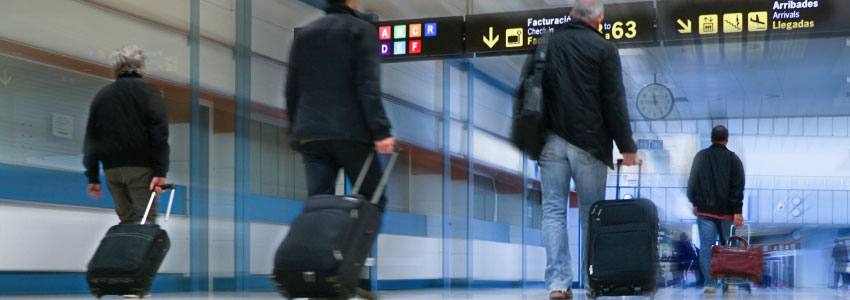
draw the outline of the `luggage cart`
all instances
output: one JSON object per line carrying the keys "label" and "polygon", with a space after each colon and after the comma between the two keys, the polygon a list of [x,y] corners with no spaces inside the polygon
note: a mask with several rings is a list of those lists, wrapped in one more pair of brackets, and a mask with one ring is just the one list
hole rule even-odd
{"label": "luggage cart", "polygon": [[[750,279],[745,277],[723,277],[721,279],[722,293],[729,293],[730,286],[742,287],[748,294],[752,294],[752,284]],[[746,228],[746,235],[741,237],[747,241],[747,244],[750,244],[751,238],[751,229],[749,224],[744,224],[743,228]],[[733,246],[731,237],[733,237],[736,233],[736,228],[733,224],[730,229],[729,240],[728,238],[727,245],[729,246]]]}

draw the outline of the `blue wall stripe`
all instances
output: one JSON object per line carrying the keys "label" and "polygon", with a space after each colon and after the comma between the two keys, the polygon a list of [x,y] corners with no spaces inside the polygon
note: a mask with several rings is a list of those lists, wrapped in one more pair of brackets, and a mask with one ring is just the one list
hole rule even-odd
{"label": "blue wall stripe", "polygon": [[[0,164],[0,198],[14,200],[74,206],[102,208],[114,208],[114,204],[108,190],[104,192],[104,199],[97,201],[90,199],[84,189],[84,177],[79,173],[5,164]],[[303,201],[259,195],[247,195],[247,218],[252,221],[282,224],[291,224],[303,210]],[[390,211],[384,214],[384,224],[381,232],[387,234],[427,237],[427,216]],[[472,237],[475,239],[509,243],[509,225],[475,220]],[[185,187],[178,185],[172,213],[178,215],[187,215],[187,192]],[[528,245],[542,245],[542,237],[537,230],[527,230],[530,234]],[[165,213],[167,197],[160,200],[159,211]],[[16,184],[19,182],[36,182],[38,185]]]}
{"label": "blue wall stripe", "polygon": [[[90,293],[86,279],[86,274],[82,272],[0,272],[0,295],[52,294],[85,294]],[[152,289],[152,293],[163,293],[186,292],[191,290],[190,279],[180,274],[159,274],[155,277]]]}
{"label": "blue wall stripe", "polygon": [[540,246],[544,246],[543,241],[543,235],[541,230],[536,229],[532,229],[526,228],[525,231],[525,244],[528,245]]}
{"label": "blue wall stripe", "polygon": [[378,280],[378,290],[398,290],[415,289],[419,289],[434,288],[443,287],[444,281],[443,279],[419,279],[415,280]]}
{"label": "blue wall stripe", "polygon": [[[33,295],[56,294],[89,294],[85,273],[79,272],[55,273],[43,272],[0,272],[0,295]],[[191,280],[181,274],[158,274],[154,281],[151,293],[164,293],[187,292],[191,291]],[[379,290],[397,290],[435,288],[442,287],[443,279],[416,279],[414,280],[378,280]],[[246,281],[246,290],[257,292],[272,292],[277,291],[274,284],[269,276],[261,275],[251,275]],[[521,281],[498,281],[476,280],[470,288],[508,288],[521,286]],[[236,290],[235,278],[214,278],[214,291],[223,292]],[[532,281],[527,283],[527,287],[543,287],[543,282]],[[468,281],[463,281],[453,286],[459,287],[468,285]]]}
{"label": "blue wall stripe", "polygon": [[[248,221],[278,224],[290,224],[302,213],[304,205],[302,201],[259,195],[247,195],[247,217]],[[428,237],[428,217],[421,215],[389,211],[384,213],[381,234],[390,234],[421,237]],[[511,226],[504,224],[474,220],[472,239],[506,243],[510,243],[509,236]],[[540,230],[532,229],[526,229],[526,240],[528,245],[543,246],[542,234]]]}
{"label": "blue wall stripe", "polygon": [[380,233],[385,234],[390,234],[423,237],[427,237],[427,218],[422,215],[409,214],[389,211],[391,212],[384,213],[383,219],[383,223],[381,227]]}
{"label": "blue wall stripe", "polygon": [[472,226],[471,239],[508,243],[510,242],[510,225],[483,221],[474,219],[472,221]]}
{"label": "blue wall stripe", "polygon": [[280,224],[290,224],[303,212],[304,202],[299,200],[295,200],[252,194],[246,196],[246,214],[247,220],[252,221]]}
{"label": "blue wall stripe", "polygon": [[[54,170],[7,164],[0,164],[0,198],[4,199],[62,205],[114,209],[114,203],[103,178],[104,198],[100,200],[90,199],[86,191],[86,179],[82,173]],[[187,197],[186,188],[179,185],[176,191],[172,214],[185,215],[187,211],[186,201]],[[159,211],[164,214],[167,204],[167,194],[160,199]]]}
{"label": "blue wall stripe", "polygon": [[[266,292],[277,291],[276,287],[269,276],[263,275],[252,275],[245,279],[245,289],[249,291],[258,292]],[[236,291],[236,279],[232,277],[218,277],[213,279],[213,283],[214,291],[219,292],[223,292]]]}

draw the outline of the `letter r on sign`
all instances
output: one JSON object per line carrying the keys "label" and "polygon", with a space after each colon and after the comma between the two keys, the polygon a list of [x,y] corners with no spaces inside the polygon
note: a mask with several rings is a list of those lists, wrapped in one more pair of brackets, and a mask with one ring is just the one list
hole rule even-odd
{"label": "letter r on sign", "polygon": [[436,37],[437,35],[437,23],[427,23],[423,26],[425,26],[424,35],[426,37]]}

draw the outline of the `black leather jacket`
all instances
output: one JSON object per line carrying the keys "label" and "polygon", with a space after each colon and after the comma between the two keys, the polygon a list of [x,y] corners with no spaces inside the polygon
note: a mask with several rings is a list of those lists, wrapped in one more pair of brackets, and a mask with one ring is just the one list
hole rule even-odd
{"label": "black leather jacket", "polygon": [[391,126],[384,109],[381,96],[379,48],[377,29],[371,24],[359,18],[355,11],[343,5],[334,5],[329,8],[326,16],[297,31],[291,54],[285,93],[290,124],[294,141],[327,140],[349,140],[369,143],[389,137]]}
{"label": "black leather jacket", "polygon": [[691,203],[696,207],[699,212],[720,215],[742,214],[743,194],[745,186],[745,176],[742,162],[736,154],[720,144],[715,144],[710,147],[699,152],[694,159],[688,185],[687,195]]}
{"label": "black leather jacket", "polygon": [[543,87],[546,100],[547,128],[572,144],[586,151],[613,168],[613,141],[615,141],[621,153],[636,153],[637,147],[632,137],[632,132],[623,83],[621,64],[617,47],[588,25],[579,21],[574,21],[558,29],[550,38]]}

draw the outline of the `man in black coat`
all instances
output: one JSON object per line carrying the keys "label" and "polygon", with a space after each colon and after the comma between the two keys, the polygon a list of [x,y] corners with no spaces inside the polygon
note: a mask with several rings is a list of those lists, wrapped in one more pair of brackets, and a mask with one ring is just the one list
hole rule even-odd
{"label": "man in black coat", "polygon": [[[168,142],[169,130],[165,104],[158,89],[144,80],[145,55],[139,47],[128,46],[118,50],[113,56],[114,62],[113,70],[116,80],[99,91],[91,105],[88,119],[84,144],[84,163],[89,184],[87,190],[91,198],[100,199],[103,194],[100,179],[100,166],[102,162],[107,183],[121,224],[139,223],[142,219],[152,191],[162,192],[160,186],[167,183],[166,176],[169,169],[169,158],[170,148]],[[149,214],[149,222],[155,222],[156,212],[156,201]]]}
{"label": "man in black coat", "polygon": [[[378,35],[376,27],[364,20],[354,8],[358,6],[356,0],[328,0],[327,15],[298,31],[292,48],[286,88],[287,107],[294,146],[304,157],[309,195],[333,194],[338,170],[342,168],[349,179],[353,181],[357,176],[368,155],[375,151],[386,154],[392,153],[396,143],[390,132],[391,124],[385,113],[381,97],[379,48]],[[377,186],[382,171],[375,163],[367,174],[361,193],[369,199]],[[383,198],[379,206],[384,207],[387,201]]]}
{"label": "man in black coat", "polygon": [[[338,172],[342,168],[350,181],[355,181],[367,157],[373,153],[392,154],[397,143],[391,134],[391,125],[383,107],[380,83],[379,36],[376,27],[363,19],[355,9],[358,5],[357,0],[326,0],[328,4],[327,15],[299,30],[296,34],[292,48],[287,78],[285,95],[294,148],[303,155],[309,196],[334,194]],[[373,163],[367,172],[360,193],[369,200],[377,188],[382,172],[377,164]],[[381,196],[379,206],[382,210],[386,204],[386,198]],[[361,280],[361,288],[369,290],[371,285]],[[375,296],[365,292],[368,298]]]}
{"label": "man in black coat", "polygon": [[[637,161],[637,147],[633,139],[625,95],[619,52],[616,46],[604,38],[597,30],[603,19],[604,7],[600,0],[577,0],[570,14],[571,21],[551,34],[549,38],[543,85],[545,100],[547,138],[540,160],[543,194],[543,229],[547,260],[545,278],[551,299],[571,299],[573,278],[566,224],[567,200],[570,190],[570,180],[574,180],[580,202],[580,217],[582,240],[587,241],[587,228],[590,207],[593,203],[604,199],[608,168],[613,166],[613,145],[615,141],[624,158],[624,165],[635,165]],[[580,276],[586,276],[583,266]]]}
{"label": "man in black coat", "polygon": [[717,279],[710,278],[711,248],[718,240],[724,244],[729,238],[731,226],[743,226],[744,220],[742,213],[745,178],[744,167],[739,157],[727,148],[729,133],[727,128],[723,126],[716,126],[712,131],[711,138],[713,143],[710,147],[699,152],[694,159],[688,185],[687,195],[694,208],[700,235],[700,264],[705,280],[703,293],[710,294],[716,293]]}

